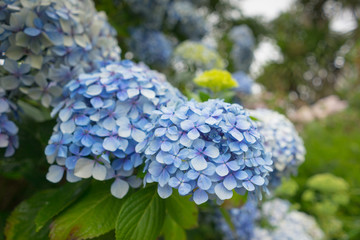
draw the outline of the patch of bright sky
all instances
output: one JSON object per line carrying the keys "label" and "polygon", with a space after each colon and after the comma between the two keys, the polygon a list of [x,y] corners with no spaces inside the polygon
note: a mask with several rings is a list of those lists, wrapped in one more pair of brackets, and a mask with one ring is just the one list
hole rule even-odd
{"label": "patch of bright sky", "polygon": [[[279,16],[283,12],[289,10],[294,4],[296,0],[230,0],[230,2],[241,10],[244,16],[249,17],[253,17],[258,16],[262,17],[264,21],[270,21],[274,19]],[[280,51],[275,42],[270,39],[264,39],[259,45],[254,52],[254,60],[251,66],[250,73],[254,78],[261,74],[262,69],[264,65],[271,61],[282,61],[282,56]],[[357,27],[357,23],[355,18],[352,13],[349,9],[346,9],[339,11],[331,17],[330,27],[332,31],[342,33],[346,33],[353,30]]]}

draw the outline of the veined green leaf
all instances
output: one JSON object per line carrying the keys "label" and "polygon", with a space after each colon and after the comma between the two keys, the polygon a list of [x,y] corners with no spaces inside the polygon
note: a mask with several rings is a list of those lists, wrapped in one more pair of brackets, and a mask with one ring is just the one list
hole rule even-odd
{"label": "veined green leaf", "polygon": [[149,186],[137,192],[126,199],[120,211],[116,222],[116,226],[115,230],[116,234],[116,239],[121,240],[151,240],[156,239],[158,235],[159,235],[163,225],[165,216],[165,201],[159,197],[156,190],[156,186]]}
{"label": "veined green leaf", "polygon": [[195,203],[194,202],[189,200],[189,197],[181,196],[176,192],[174,191],[172,195],[167,199],[166,200],[166,208],[168,212],[171,216],[173,220],[177,222],[181,227],[185,229],[189,229],[194,228],[198,226],[198,209]]}
{"label": "veined green leaf", "polygon": [[18,205],[7,220],[5,231],[5,235],[7,240],[25,240],[29,239],[34,240],[44,240],[48,239],[48,235],[49,229],[44,227],[40,232],[36,232],[36,228],[34,218],[46,201],[54,194],[55,190],[46,190],[37,193],[29,199],[24,201]]}
{"label": "veined green leaf", "polygon": [[86,239],[100,236],[114,229],[116,218],[124,200],[117,199],[110,194],[110,182],[97,182],[92,184],[88,191],[77,201],[70,207],[57,217],[51,225],[50,236],[51,240],[80,239]]}
{"label": "veined green leaf", "polygon": [[185,230],[174,221],[170,216],[171,215],[167,215],[164,224],[163,229],[164,239],[167,240],[186,240],[186,234]]}
{"label": "veined green leaf", "polygon": [[36,227],[36,231],[39,231],[47,222],[66,208],[81,196],[84,192],[89,186],[89,181],[82,181],[78,183],[69,183],[64,186],[56,191],[53,196],[48,199],[38,213],[35,219]]}

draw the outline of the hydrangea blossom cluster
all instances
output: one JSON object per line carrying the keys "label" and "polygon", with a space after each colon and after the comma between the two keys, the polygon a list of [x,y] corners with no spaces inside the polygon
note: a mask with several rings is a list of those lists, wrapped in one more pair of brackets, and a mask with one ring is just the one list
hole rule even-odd
{"label": "hydrangea blossom cluster", "polygon": [[[318,226],[313,217],[302,212],[291,210],[289,201],[279,199],[275,199],[266,202],[259,208],[254,202],[250,201],[240,208],[230,209],[229,213],[233,224],[236,231],[232,231],[228,224],[222,216],[217,222],[223,235],[223,240],[271,240],[284,239],[295,240],[299,239],[306,240],[321,239],[325,236],[322,231]],[[261,223],[266,222],[269,228],[261,227]]]}
{"label": "hydrangea blossom cluster", "polygon": [[247,201],[243,207],[239,208],[235,208],[229,209],[230,220],[234,226],[234,232],[230,227],[223,217],[220,212],[218,212],[215,221],[217,226],[219,230],[223,235],[223,240],[249,240],[253,239],[254,235],[255,222],[257,217],[258,212],[257,205],[254,201]]}
{"label": "hydrangea blossom cluster", "polygon": [[0,148],[6,148],[5,153],[5,157],[8,157],[14,154],[16,148],[18,148],[18,138],[17,134],[18,132],[18,128],[12,120],[11,122],[8,118],[8,113],[10,113],[12,109],[13,111],[15,106],[9,101],[5,98],[5,92],[4,90],[0,88]]}
{"label": "hydrangea blossom cluster", "polygon": [[300,239],[305,240],[322,239],[324,238],[324,234],[317,224],[313,217],[302,212],[290,210],[290,203],[284,200],[279,199],[275,199],[270,201],[263,204],[262,209],[259,215],[264,217],[268,222],[273,229],[267,229],[259,227],[255,227],[253,240],[269,240],[284,239],[295,240]]}
{"label": "hydrangea blossom cluster", "polygon": [[253,52],[255,41],[251,29],[245,25],[241,25],[239,26],[233,27],[229,33],[230,40],[234,43],[231,50],[230,55],[233,62],[234,68],[238,71],[248,72],[248,71],[253,59]]}
{"label": "hydrangea blossom cluster", "polygon": [[247,111],[237,104],[229,104],[219,100],[209,100],[208,102],[200,103],[194,101],[175,103],[171,102],[153,113],[152,123],[145,127],[149,138],[137,146],[138,150],[143,152],[147,155],[146,166],[147,174],[143,180],[148,183],[153,182],[158,182],[158,193],[163,198],[169,197],[172,193],[173,189],[177,189],[180,195],[190,195],[197,205],[206,202],[209,198],[220,201],[232,198],[234,189],[237,193],[242,194],[248,191],[252,197],[261,197],[261,189],[267,190],[267,177],[272,168],[272,162],[270,156],[265,154],[259,133],[254,122],[249,117]]}
{"label": "hydrangea blossom cluster", "polygon": [[192,2],[186,1],[173,1],[168,7],[166,23],[169,28],[178,30],[179,33],[188,39],[195,40],[199,40],[208,32],[205,20],[199,13],[198,9],[194,6]]}
{"label": "hydrangea blossom cluster", "polygon": [[237,82],[238,83],[238,87],[234,89],[237,92],[245,94],[251,94],[252,92],[252,87],[254,83],[254,81],[252,78],[242,71],[238,71],[234,73],[233,72],[232,76]]}
{"label": "hydrangea blossom cluster", "polygon": [[60,181],[65,171],[69,182],[92,177],[98,180],[115,179],[111,187],[111,191],[114,196],[121,198],[127,193],[129,186],[136,187],[141,186],[141,180],[135,176],[135,169],[143,163],[143,157],[135,151],[136,145],[148,137],[143,127],[150,123],[150,114],[173,98],[183,99],[182,95],[166,82],[159,80],[154,72],[128,61],[122,61],[113,63],[103,63],[103,67],[98,71],[91,74],[83,74],[78,78],[69,82],[65,88],[66,99],[55,108],[52,114],[58,114],[58,121],[45,152],[49,163],[52,164],[47,175],[47,179],[52,182]]}
{"label": "hydrangea blossom cluster", "polygon": [[159,29],[163,23],[163,22],[165,16],[166,10],[170,1],[171,0],[149,0],[145,1],[139,0],[125,0],[126,3],[132,11],[133,12],[137,14],[143,18],[143,24],[146,28],[153,29]]}
{"label": "hydrangea blossom cluster", "polygon": [[175,64],[178,63],[182,63],[190,67],[197,69],[205,70],[209,70],[214,68],[219,69],[223,69],[225,66],[225,62],[218,53],[214,50],[201,43],[188,40],[178,45],[175,49],[173,59]]}
{"label": "hydrangea blossom cluster", "polygon": [[159,67],[165,67],[169,64],[172,54],[173,49],[171,43],[163,33],[159,31],[155,30],[151,30],[143,28],[135,28],[130,31],[131,37],[129,43],[129,48],[135,55],[139,60],[143,61],[148,64]]}
{"label": "hydrangea blossom cluster", "polygon": [[272,159],[274,163],[274,172],[270,174],[270,185],[274,187],[278,186],[281,182],[282,177],[287,177],[291,174],[295,174],[299,165],[303,163],[305,159],[305,150],[303,142],[292,123],[284,116],[276,112],[266,109],[259,109],[250,111],[250,115],[258,119],[258,125],[260,133],[264,136],[264,145],[266,150],[272,154]]}
{"label": "hydrangea blossom cluster", "polygon": [[0,67],[0,86],[8,91],[15,91],[19,89],[33,99],[40,100],[45,107],[49,107],[53,103],[53,99],[61,95],[61,89],[69,80],[74,78],[83,72],[89,72],[95,69],[95,61],[100,60],[118,60],[120,50],[114,37],[115,31],[107,22],[104,13],[97,13],[91,0],[78,1],[62,0],[37,1],[25,0],[6,0],[1,2],[0,9],[0,50],[5,59],[5,65]]}

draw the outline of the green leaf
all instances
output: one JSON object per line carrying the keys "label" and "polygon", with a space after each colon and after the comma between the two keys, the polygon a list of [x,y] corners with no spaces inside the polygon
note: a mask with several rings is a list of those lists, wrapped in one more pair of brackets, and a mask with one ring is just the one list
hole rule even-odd
{"label": "green leaf", "polygon": [[54,240],[77,239],[84,239],[98,237],[114,229],[115,225],[115,221],[122,204],[125,201],[113,197],[110,192],[110,182],[94,182],[86,193],[76,202],[56,218],[54,222],[51,224],[50,239]]}
{"label": "green leaf", "polygon": [[170,216],[171,215],[167,215],[165,220],[163,228],[164,238],[166,240],[186,240],[186,234],[185,230],[174,221]]}
{"label": "green leaf", "polygon": [[194,202],[189,200],[189,197],[185,197],[181,196],[176,192],[174,191],[172,195],[167,199],[166,200],[166,208],[168,212],[171,216],[179,225],[185,229],[189,229],[194,228],[198,226],[198,209],[195,203]]}
{"label": "green leaf", "polygon": [[64,186],[56,191],[54,195],[48,200],[40,210],[37,215],[35,219],[36,227],[37,232],[51,219],[58,214],[63,210],[69,206],[83,194],[85,190],[87,190],[89,186],[89,181],[83,181],[73,184],[74,183],[69,183]]}
{"label": "green leaf", "polygon": [[207,93],[202,91],[199,91],[199,97],[202,102],[203,102],[207,101],[210,97],[211,96]]}
{"label": "green leaf", "polygon": [[231,217],[229,213],[226,209],[222,208],[220,208],[220,211],[227,224],[229,225],[232,231],[235,231],[235,227],[231,219]]}
{"label": "green leaf", "polygon": [[8,219],[5,230],[5,235],[7,240],[25,240],[29,239],[34,240],[43,240],[48,239],[48,235],[49,229],[44,227],[40,232],[36,232],[36,226],[34,221],[34,217],[38,212],[47,200],[54,194],[55,190],[46,190],[37,193],[29,199],[23,202],[15,208]]}
{"label": "green leaf", "polygon": [[117,240],[149,240],[156,239],[158,235],[159,235],[163,225],[165,216],[165,201],[159,197],[156,190],[156,186],[149,186],[137,192],[129,197],[124,203],[117,218],[115,231]]}

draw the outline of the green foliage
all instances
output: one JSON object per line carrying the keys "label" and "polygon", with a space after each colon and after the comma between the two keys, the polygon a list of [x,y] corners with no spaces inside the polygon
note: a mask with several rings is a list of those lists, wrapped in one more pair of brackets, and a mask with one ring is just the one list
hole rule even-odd
{"label": "green foliage", "polygon": [[37,215],[35,219],[36,227],[37,232],[42,228],[43,228],[46,223],[59,213],[70,205],[82,195],[87,189],[89,185],[89,181],[83,181],[73,184],[74,183],[69,183],[64,186],[56,191],[44,204],[44,205],[40,210]]}
{"label": "green foliage", "polygon": [[113,197],[109,191],[109,182],[95,182],[90,188],[83,197],[82,197],[69,208],[64,211],[55,219],[51,225],[50,239],[57,240],[73,238],[80,239],[85,239],[97,237],[106,233],[114,229],[114,225],[119,211],[122,206],[124,200],[121,200]]}
{"label": "green foliage", "polygon": [[301,210],[308,212],[315,215],[319,223],[329,238],[344,239],[342,238],[359,239],[360,235],[360,221],[357,219],[360,214],[360,196],[358,186],[360,186],[360,165],[358,164],[360,151],[360,129],[358,126],[358,121],[360,114],[358,110],[352,108],[344,112],[331,116],[325,120],[313,122],[306,126],[303,133],[305,146],[307,150],[306,161],[300,166],[298,176],[294,178],[298,185],[299,191],[293,196],[287,196],[295,203],[300,203]]}
{"label": "green foliage", "polygon": [[126,199],[117,217],[115,230],[116,234],[116,239],[126,240],[128,239],[137,240],[150,239],[148,240],[156,239],[162,228],[165,218],[165,202],[157,195],[156,186],[152,186],[143,189],[133,194]]}
{"label": "green foliage", "polygon": [[174,192],[169,198],[165,200],[166,202],[166,208],[169,214],[175,222],[183,228],[185,229],[189,229],[194,228],[198,226],[198,209],[195,203],[194,202],[189,200],[189,197],[183,197],[179,195],[180,194]]}
{"label": "green foliage", "polygon": [[164,239],[167,240],[186,240],[186,233],[182,227],[175,221],[173,219],[170,215],[167,215],[165,219],[164,225],[163,228]]}
{"label": "green foliage", "polygon": [[49,228],[44,228],[40,231],[36,233],[36,227],[33,219],[37,214],[42,207],[46,202],[54,194],[55,190],[47,190],[45,191],[41,191],[37,193],[29,199],[23,202],[18,206],[15,209],[11,214],[7,221],[7,224],[5,230],[5,235],[7,240],[25,240],[29,239],[34,240],[43,240],[48,239],[47,234],[48,236]]}

